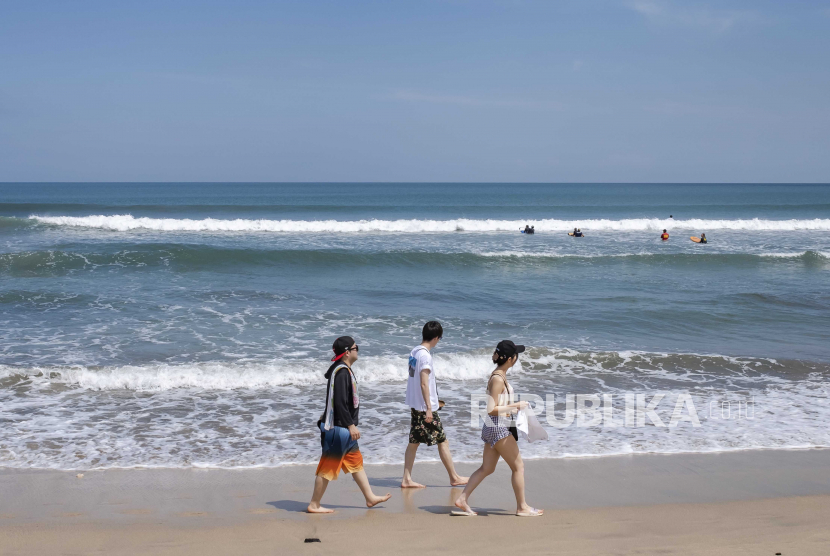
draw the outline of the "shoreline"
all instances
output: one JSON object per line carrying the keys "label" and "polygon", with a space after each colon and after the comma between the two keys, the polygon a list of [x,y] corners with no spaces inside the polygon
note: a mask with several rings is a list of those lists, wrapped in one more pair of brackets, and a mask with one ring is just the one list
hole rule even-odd
{"label": "shoreline", "polygon": [[[429,485],[427,489],[403,490],[398,487],[402,465],[365,465],[371,483],[376,493],[392,492],[392,499],[375,509],[366,509],[354,481],[343,475],[330,485],[322,503],[337,510],[326,517],[303,513],[311,493],[314,468],[306,464],[260,469],[142,469],[85,471],[79,479],[76,472],[41,470],[0,470],[0,554],[87,553],[98,551],[115,554],[223,554],[234,552],[240,541],[248,554],[296,553],[300,554],[359,553],[381,547],[390,554],[472,549],[503,545],[505,549],[520,546],[530,553],[580,553],[608,554],[642,550],[651,553],[670,546],[673,553],[757,553],[761,542],[779,546],[770,552],[822,553],[830,539],[830,449],[744,451],[709,454],[644,454],[598,458],[529,460],[525,463],[528,502],[547,510],[544,516],[529,520],[514,518],[515,504],[505,463],[475,491],[470,504],[482,513],[476,518],[451,518],[448,514],[461,489],[450,487],[441,464],[417,461],[413,478]],[[461,463],[458,470],[467,475],[477,466]],[[303,541],[310,536],[322,540],[311,548]],[[412,543],[413,539],[424,539],[423,548]]]}
{"label": "shoreline", "polygon": [[[285,462],[274,465],[263,466],[229,467],[193,465],[189,467],[175,467],[153,466],[73,468],[4,467],[0,466],[0,477],[5,473],[21,472],[78,473],[94,473],[112,471],[237,471],[245,472],[249,471],[270,470],[309,466],[316,467],[318,462]],[[730,450],[715,450],[702,452],[692,451],[662,452],[650,452],[566,455],[554,457],[546,456],[523,456],[524,462],[537,461],[549,461],[588,460],[611,458],[651,456],[701,456],[742,453],[747,452],[797,452],[830,450],[830,446],[807,446],[805,447],[759,447],[737,448]],[[364,463],[365,467],[404,466],[404,460],[397,462]],[[428,465],[440,463],[440,459],[422,459],[423,454],[419,454],[417,461],[419,465]],[[479,461],[459,460],[454,458],[454,464],[470,465],[477,466]]]}

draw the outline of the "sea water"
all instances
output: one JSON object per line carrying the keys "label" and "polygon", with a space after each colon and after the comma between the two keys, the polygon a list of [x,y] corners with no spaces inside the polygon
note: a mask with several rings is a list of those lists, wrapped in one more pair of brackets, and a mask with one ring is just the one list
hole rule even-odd
{"label": "sea water", "polygon": [[[341,334],[353,335],[361,349],[355,372],[360,385],[361,448],[367,463],[401,462],[408,437],[409,411],[404,402],[408,356],[426,320],[438,319],[446,331],[434,354],[444,423],[456,460],[478,461],[482,446],[470,396],[484,393],[494,344],[505,338],[529,346],[508,376],[516,391],[552,401],[547,408],[557,420],[567,416],[566,396],[609,398],[612,420],[560,426],[541,413],[551,439],[521,446],[525,457],[563,457],[830,446],[830,185],[348,184],[153,184],[0,184],[0,467],[74,469],[146,466],[179,467],[253,467],[315,462],[320,453],[316,421],[321,415],[332,341]],[[674,426],[625,426],[626,403],[641,395],[647,404],[659,392],[666,396],[656,412],[667,423],[679,398],[687,396],[700,424],[685,420]],[[418,457],[437,460],[436,448],[424,448]],[[703,233],[710,239],[705,246],[688,240]],[[575,226],[585,233],[582,239],[567,236]],[[519,233],[527,224],[536,226],[534,236]]]}

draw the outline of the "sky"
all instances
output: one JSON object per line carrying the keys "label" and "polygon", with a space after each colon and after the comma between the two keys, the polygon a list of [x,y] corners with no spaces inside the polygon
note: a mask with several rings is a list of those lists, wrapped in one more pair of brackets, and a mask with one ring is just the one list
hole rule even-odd
{"label": "sky", "polygon": [[388,182],[830,182],[830,1],[773,0],[693,2],[666,0],[453,0],[153,1],[143,2],[4,0],[0,2],[0,181],[269,181]]}

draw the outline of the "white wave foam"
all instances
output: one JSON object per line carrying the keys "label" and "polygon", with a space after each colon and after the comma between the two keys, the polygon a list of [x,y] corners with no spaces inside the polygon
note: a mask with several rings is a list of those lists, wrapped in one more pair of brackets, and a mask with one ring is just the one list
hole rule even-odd
{"label": "white wave foam", "polygon": [[803,257],[807,255],[812,254],[820,258],[830,258],[830,252],[816,251],[801,251],[797,252],[781,252],[765,253],[761,253],[757,256],[772,258],[796,258]]}
{"label": "white wave foam", "polygon": [[[164,391],[179,388],[195,388],[207,390],[263,389],[285,386],[319,385],[328,366],[327,361],[311,360],[292,360],[245,364],[216,362],[173,365],[168,364],[93,368],[80,366],[66,367],[40,367],[24,368],[0,365],[0,378],[24,375],[40,382],[66,384],[90,390],[111,390]],[[492,366],[489,361],[489,353],[436,355],[436,374],[443,380],[461,380],[480,379],[488,376]],[[405,382],[407,378],[407,359],[403,357],[366,357],[355,364],[355,372],[359,382]]]}
{"label": "white wave foam", "polygon": [[[95,391],[124,390],[159,392],[182,388],[222,391],[241,389],[265,390],[291,386],[301,387],[321,384],[329,362],[316,359],[291,358],[260,362],[241,363],[229,362],[204,362],[106,367],[69,366],[63,367],[23,367],[0,365],[0,379],[24,376],[35,384],[44,387],[59,384]],[[636,370],[639,376],[666,376],[674,380],[700,382],[704,367],[716,368],[715,378],[722,378],[734,372],[744,376],[747,369],[756,369],[760,365],[767,369],[778,365],[773,359],[739,358],[714,354],[662,354],[633,351],[607,352],[580,352],[568,349],[529,348],[518,365],[511,370],[511,376],[525,375],[546,380],[554,373],[561,378],[566,375],[588,377],[596,373],[605,374],[611,367],[621,372]],[[485,380],[493,368],[490,348],[468,351],[435,354],[436,374],[440,381],[461,384],[465,381]],[[360,383],[401,384],[407,380],[407,357],[383,356],[368,356],[360,359],[354,366],[355,373]]]}
{"label": "white wave foam", "polygon": [[33,215],[29,218],[45,224],[92,228],[114,231],[147,230],[163,231],[224,232],[333,233],[360,233],[373,232],[416,233],[470,231],[475,232],[516,232],[529,222],[533,222],[540,232],[565,231],[578,227],[586,231],[656,231],[664,229],[699,230],[794,231],[799,230],[830,231],[830,219],[784,220],[743,219],[731,220],[690,219],[686,220],[662,219],[632,219],[610,220],[605,219],[563,220],[554,219],[534,220],[455,219],[451,220],[371,220],[349,221],[325,220],[260,220],[242,219],[226,220],[207,218],[202,220],[136,217],[126,215],[94,215],[82,217]]}
{"label": "white wave foam", "polygon": [[[278,467],[283,465],[316,463],[319,456],[319,434],[314,425],[323,408],[320,386],[309,388],[276,388],[265,391],[232,390],[203,393],[181,388],[126,397],[120,393],[89,391],[80,393],[70,388],[25,389],[25,396],[0,390],[0,403],[9,418],[0,432],[0,468],[101,469],[143,467],[222,468]],[[790,379],[695,384],[691,381],[671,384],[653,378],[659,369],[610,370],[590,361],[577,381],[567,381],[567,371],[556,367],[535,375],[527,372],[512,383],[519,393],[556,394],[560,402],[554,416],[563,418],[562,397],[565,392],[610,394],[614,401],[613,426],[553,428],[545,413],[539,418],[554,440],[521,446],[525,458],[597,457],[633,453],[699,453],[754,449],[792,449],[830,446],[826,374],[795,381]],[[410,418],[401,383],[369,383],[361,409],[361,428],[368,441],[361,447],[368,462],[402,464]],[[480,462],[480,425],[470,426],[470,394],[483,392],[489,365],[475,382],[441,381],[441,396],[449,403],[442,416],[457,462]],[[667,396],[656,411],[662,420],[667,423],[680,394],[690,394],[702,426],[695,428],[684,422],[675,429],[622,426],[626,396],[660,391]],[[650,364],[664,355],[629,352],[616,354]],[[424,460],[437,460],[435,451],[424,453]],[[731,405],[727,417],[723,414],[724,401]],[[67,415],[71,416],[72,431],[67,433]]]}
{"label": "white wave foam", "polygon": [[[25,374],[28,378],[0,391],[0,404],[8,418],[0,430],[0,467],[74,469],[149,467],[246,468],[315,463],[319,456],[319,433],[314,425],[322,410],[322,377],[327,361],[287,359],[265,363],[210,363],[102,368],[22,368],[0,365],[0,380]],[[800,369],[796,361],[783,365],[768,359],[633,351],[585,352],[563,349],[531,348],[522,356],[523,369],[510,370],[518,393],[558,396],[557,419],[564,416],[562,401],[564,393],[600,393],[613,395],[615,426],[554,428],[545,415],[539,418],[554,440],[522,446],[524,458],[595,457],[631,453],[719,452],[746,449],[786,449],[830,446],[827,367]],[[406,361],[405,357],[364,357],[354,369],[365,386],[360,425],[368,441],[360,446],[368,462],[401,464],[411,417],[404,401]],[[489,348],[472,352],[435,354],[441,396],[448,404],[441,415],[457,461],[480,462],[480,425],[471,426],[471,394],[483,392],[490,369]],[[691,395],[702,426],[681,423],[676,429],[620,426],[628,394],[667,393],[657,412],[667,423],[680,393]],[[117,391],[124,388],[149,392],[129,396]],[[434,451],[423,454],[425,459],[438,459]],[[67,415],[71,416],[71,432],[67,432]],[[724,403],[731,412],[724,418]]]}
{"label": "white wave foam", "polygon": [[808,252],[801,252],[787,253],[783,252],[767,253],[762,253],[758,255],[762,257],[779,258],[796,258],[804,256]]}

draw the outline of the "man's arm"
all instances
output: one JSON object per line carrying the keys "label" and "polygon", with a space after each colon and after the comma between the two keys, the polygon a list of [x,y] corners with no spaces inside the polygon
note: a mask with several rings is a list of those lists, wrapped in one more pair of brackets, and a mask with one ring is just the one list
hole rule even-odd
{"label": "man's arm", "polygon": [[429,381],[429,374],[432,370],[428,368],[423,368],[420,373],[420,381],[422,396],[425,402],[426,410],[426,415],[425,419],[426,423],[432,423],[433,419],[430,396]]}

